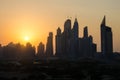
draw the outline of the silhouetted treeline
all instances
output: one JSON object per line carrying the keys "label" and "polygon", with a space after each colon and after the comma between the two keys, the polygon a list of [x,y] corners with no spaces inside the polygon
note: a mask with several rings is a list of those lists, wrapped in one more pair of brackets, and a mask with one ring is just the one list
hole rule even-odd
{"label": "silhouetted treeline", "polygon": [[15,44],[12,42],[7,45],[2,47],[1,45],[0,50],[0,56],[2,60],[31,60],[35,59],[35,47],[33,46],[31,45],[33,44],[27,43],[26,46],[22,45],[19,43]]}

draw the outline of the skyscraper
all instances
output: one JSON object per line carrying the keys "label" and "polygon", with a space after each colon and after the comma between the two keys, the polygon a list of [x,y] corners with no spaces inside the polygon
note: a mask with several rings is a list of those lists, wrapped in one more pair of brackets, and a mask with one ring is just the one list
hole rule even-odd
{"label": "skyscraper", "polygon": [[74,22],[73,29],[73,35],[75,39],[78,39],[79,35],[79,27],[78,22],[76,17]]}
{"label": "skyscraper", "polygon": [[53,55],[53,34],[54,33],[50,32],[48,38],[47,38],[46,51],[46,56],[48,57],[52,57]]}
{"label": "skyscraper", "polygon": [[57,30],[56,41],[55,39],[56,43],[56,55],[57,57],[61,57],[62,55],[62,46],[61,42],[62,44],[61,40],[62,42],[61,29],[59,27]]}
{"label": "skyscraper", "polygon": [[71,37],[69,45],[70,44],[69,54],[70,52],[69,57],[69,58],[73,59],[77,59],[76,58],[78,55],[78,45],[79,31],[79,25],[76,17],[74,23],[72,30],[71,29],[72,34]]}
{"label": "skyscraper", "polygon": [[105,15],[101,24],[101,51],[103,55],[103,56],[107,57],[111,57],[110,56],[113,52],[113,42],[112,35],[112,31],[110,27],[106,26],[106,18]]}
{"label": "skyscraper", "polygon": [[87,25],[84,29],[84,34],[83,32],[84,36],[84,37],[88,37],[88,30]]}
{"label": "skyscraper", "polygon": [[27,44],[26,42],[26,46],[25,53],[26,53],[24,57],[26,59],[30,60],[34,60],[35,56],[35,48],[36,47],[32,46],[32,44],[28,42]]}
{"label": "skyscraper", "polygon": [[56,56],[60,57],[64,58],[62,57],[66,58],[76,56],[75,54],[77,54],[77,50],[78,46],[77,48],[78,33],[79,33],[78,28],[78,23],[76,18],[73,26],[73,28],[71,28],[71,20],[69,19],[67,19],[64,24],[64,29],[62,33],[60,28],[57,29],[56,42]]}
{"label": "skyscraper", "polygon": [[2,45],[0,43],[0,60],[2,57],[2,52],[3,54],[2,49]]}
{"label": "skyscraper", "polygon": [[87,25],[85,28],[84,26],[83,37],[84,38],[80,38],[79,41],[79,54],[80,52],[79,56],[82,57],[86,58],[90,58],[94,57],[94,55],[96,52],[96,44],[93,43],[93,37],[92,36],[88,36],[88,30]]}
{"label": "skyscraper", "polygon": [[62,53],[64,53],[64,56],[67,57],[68,57],[69,53],[70,45],[71,31],[71,20],[69,19],[67,19],[64,24],[64,30],[62,34]]}
{"label": "skyscraper", "polygon": [[40,43],[37,49],[38,49],[37,54],[38,58],[44,58],[45,56],[44,49],[44,45],[41,41]]}
{"label": "skyscraper", "polygon": [[57,29],[56,42],[56,56],[60,58],[66,59],[75,60],[81,57],[93,57],[93,56],[96,51],[96,44],[93,43],[93,41],[92,36],[88,36],[88,29],[86,26],[84,29],[84,35],[83,33],[84,37],[83,38],[79,38],[79,25],[77,19],[76,17],[74,23],[74,24],[72,28],[71,27],[71,20],[69,19],[66,20],[64,24],[64,29],[62,33],[60,28]]}

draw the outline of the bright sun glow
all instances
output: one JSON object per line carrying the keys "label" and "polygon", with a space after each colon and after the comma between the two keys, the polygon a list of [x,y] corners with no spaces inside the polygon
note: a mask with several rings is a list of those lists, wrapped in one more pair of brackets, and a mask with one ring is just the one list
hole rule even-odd
{"label": "bright sun glow", "polygon": [[25,36],[24,39],[25,41],[29,41],[31,39],[27,36]]}

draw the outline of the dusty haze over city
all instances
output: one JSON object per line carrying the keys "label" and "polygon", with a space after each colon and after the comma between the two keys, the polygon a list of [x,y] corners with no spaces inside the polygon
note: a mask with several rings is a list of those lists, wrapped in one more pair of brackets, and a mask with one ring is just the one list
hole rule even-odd
{"label": "dusty haze over city", "polygon": [[79,36],[82,37],[83,35],[83,27],[88,26],[89,35],[92,35],[95,43],[97,44],[97,50],[100,51],[100,25],[104,15],[106,15],[107,25],[111,27],[112,28],[113,36],[113,44],[114,44],[113,48],[114,52],[120,52],[120,39],[119,37],[120,33],[119,29],[120,25],[120,16],[119,18],[120,10],[120,0],[0,0],[0,42],[2,45],[6,45],[10,42],[14,42],[16,43],[20,42],[20,43],[24,44],[28,41],[32,43],[33,45],[37,46],[41,41],[45,44],[46,44],[47,38],[49,32],[53,32],[55,38],[56,33],[56,29],[59,27],[63,30],[64,23],[66,19],[70,18],[72,21],[72,26],[75,18],[75,16],[78,20],[79,24]]}

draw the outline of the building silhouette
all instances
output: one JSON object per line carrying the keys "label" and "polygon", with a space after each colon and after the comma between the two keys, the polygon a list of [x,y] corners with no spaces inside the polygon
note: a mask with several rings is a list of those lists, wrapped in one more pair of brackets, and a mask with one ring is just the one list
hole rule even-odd
{"label": "building silhouette", "polygon": [[12,42],[11,41],[8,45],[3,47],[3,58],[7,60],[16,60],[17,58],[16,51],[16,47],[14,43]]}
{"label": "building silhouette", "polygon": [[11,42],[7,45],[2,47],[2,53],[1,53],[2,55],[2,59],[5,60],[24,60],[31,61],[35,59],[35,47],[30,44],[31,43],[26,43],[26,46],[24,46],[19,43],[15,44],[12,42]]}
{"label": "building silhouette", "polygon": [[43,43],[41,41],[37,48],[37,57],[40,59],[45,58],[45,47]]}
{"label": "building silhouette", "polygon": [[84,26],[83,36],[84,34],[83,38],[80,38],[79,41],[79,54],[80,52],[79,56],[81,57],[88,58],[93,58],[97,50],[96,49],[96,44],[93,43],[93,38],[90,34],[90,36],[88,36],[88,30],[87,25],[85,28]]}
{"label": "building silhouette", "polygon": [[50,32],[48,38],[47,38],[46,51],[46,57],[48,58],[53,56],[53,34],[54,33]]}
{"label": "building silhouette", "polygon": [[25,51],[24,58],[24,59],[29,60],[34,60],[35,58],[35,48],[36,47],[32,46],[32,44],[28,42],[29,43],[26,43]]}
{"label": "building silhouette", "polygon": [[3,51],[2,45],[0,43],[0,59],[2,59]]}
{"label": "building silhouette", "polygon": [[81,57],[93,57],[94,55],[95,52],[96,54],[96,44],[93,43],[93,41],[92,36],[89,36],[88,38],[88,30],[86,26],[84,29],[84,36],[83,38],[79,38],[79,25],[77,19],[76,17],[73,25],[73,29],[71,26],[71,20],[69,19],[66,20],[64,24],[64,29],[62,33],[60,28],[57,29],[56,41],[55,39],[56,43],[56,56],[60,58],[67,59],[77,59]]}
{"label": "building silhouette", "polygon": [[74,22],[73,29],[73,36],[75,40],[76,38],[76,41],[79,37],[79,25],[76,17]]}
{"label": "building silhouette", "polygon": [[69,55],[70,42],[71,36],[71,20],[69,19],[65,21],[64,26],[64,32],[62,34],[62,51],[61,49],[62,53],[64,53],[64,57],[68,57]]}
{"label": "building silhouette", "polygon": [[55,39],[56,43],[56,56],[60,58],[71,58],[76,57],[76,55],[77,53],[75,52],[79,50],[77,49],[78,47],[77,43],[78,41],[78,36],[79,30],[78,32],[79,28],[78,30],[78,23],[76,18],[73,26],[73,28],[71,28],[71,20],[69,19],[67,19],[64,24],[64,30],[62,33],[60,28],[57,29],[56,41]]}
{"label": "building silhouette", "polygon": [[58,26],[57,33],[56,37],[55,35],[56,41],[55,39],[56,47],[56,56],[61,57],[62,57],[62,53],[61,55],[62,51],[62,37],[61,30]]}
{"label": "building silhouette", "polygon": [[101,24],[101,51],[104,57],[110,57],[113,52],[113,42],[112,35],[112,31],[110,27],[106,26],[106,18],[105,15]]}
{"label": "building silhouette", "polygon": [[[16,60],[21,61],[19,60],[33,61],[39,59],[58,59],[58,58],[61,59],[74,60],[78,60],[82,58],[89,58],[104,59],[102,58],[108,59],[112,59],[120,56],[118,53],[114,54],[112,54],[113,52],[113,46],[112,29],[108,26],[106,26],[106,19],[105,15],[100,26],[101,30],[101,52],[98,53],[97,50],[97,45],[93,42],[93,38],[92,36],[88,34],[88,26],[84,27],[83,33],[83,37],[79,37],[79,26],[77,18],[75,18],[73,25],[72,27],[71,20],[69,19],[67,19],[64,24],[64,30],[62,31],[59,26],[57,29],[55,39],[55,54],[54,56],[53,49],[53,33],[51,32],[49,32],[49,37],[48,35],[46,46],[46,51],[44,45],[41,41],[37,48],[37,53],[36,55],[35,48],[31,43],[27,43],[26,46],[22,45],[19,43],[15,44],[12,42],[5,46],[1,46],[0,44],[0,60]],[[103,54],[100,54],[101,53]]]}

